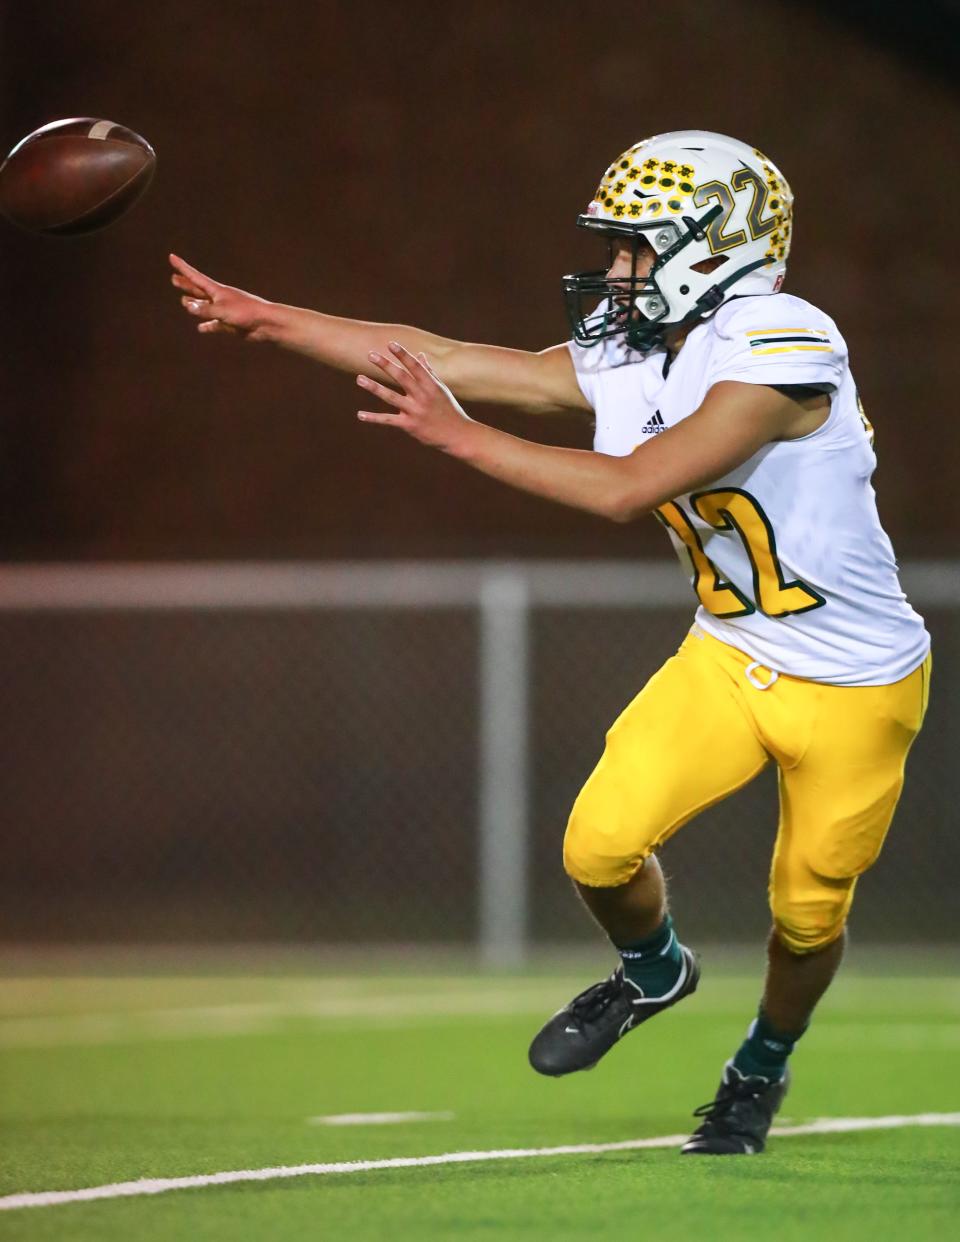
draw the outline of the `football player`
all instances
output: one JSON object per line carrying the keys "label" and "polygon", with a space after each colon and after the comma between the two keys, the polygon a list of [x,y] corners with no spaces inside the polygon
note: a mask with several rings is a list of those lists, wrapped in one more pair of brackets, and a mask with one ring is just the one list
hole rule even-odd
{"label": "football player", "polygon": [[[213,281],[173,255],[173,282],[202,333],[231,332],[280,344],[357,375],[363,392],[387,408],[360,410],[361,421],[398,429],[513,487],[623,523],[653,512],[664,525],[699,598],[695,621],[683,644],[612,724],[602,757],[574,804],[564,840],[564,868],[620,955],[615,971],[562,1008],[532,1040],[530,1062],[542,1074],[561,1075],[593,1066],[624,1034],[696,990],[700,966],[674,930],[656,850],[698,812],[742,787],[771,762],[779,769],[780,819],[770,876],[771,929],[765,985],[756,1015],[683,1151],[688,1154],[759,1153],[788,1086],[788,1059],[839,965],[855,884],[879,853],[902,786],[906,756],[927,708],[930,636],[900,589],[892,546],[878,519],[871,479],[876,459],[840,331],[821,309],[782,291],[792,232],[792,193],[777,165],[755,148],[719,134],[683,130],[639,142],[611,163],[579,224],[609,249],[605,268],[564,278],[573,340],[536,354],[461,342],[409,327],[352,321],[271,303]],[[570,410],[594,414],[593,452],[531,443],[469,418],[460,401],[497,402],[535,412]]]}

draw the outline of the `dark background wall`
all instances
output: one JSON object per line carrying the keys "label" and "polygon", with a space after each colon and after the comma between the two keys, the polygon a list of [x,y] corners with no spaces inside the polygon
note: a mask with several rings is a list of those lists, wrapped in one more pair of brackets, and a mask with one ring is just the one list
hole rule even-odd
{"label": "dark background wall", "polygon": [[[823,305],[846,333],[864,400],[879,433],[881,512],[902,554],[951,553],[960,525],[960,492],[948,484],[956,459],[954,364],[959,103],[944,50],[952,36],[942,5],[914,5],[902,31],[878,20],[885,6],[824,6],[773,0],[598,6],[544,0],[432,3],[170,0],[161,5],[114,0],[7,0],[0,6],[1,146],[60,115],[104,115],[145,133],[160,156],[150,196],[113,229],[89,238],[43,241],[0,226],[2,385],[0,389],[0,555],[13,559],[510,554],[621,555],[665,550],[654,522],[619,528],[509,492],[387,431],[355,425],[352,380],[266,348],[196,337],[166,283],[165,252],[174,248],[217,277],[278,299],[360,317],[415,322],[453,336],[539,348],[566,337],[558,277],[595,257],[572,225],[608,160],[647,133],[690,126],[729,132],[759,144],[783,166],[797,194],[796,241],[788,288]],[[582,443],[583,430],[541,425],[543,437]]]}

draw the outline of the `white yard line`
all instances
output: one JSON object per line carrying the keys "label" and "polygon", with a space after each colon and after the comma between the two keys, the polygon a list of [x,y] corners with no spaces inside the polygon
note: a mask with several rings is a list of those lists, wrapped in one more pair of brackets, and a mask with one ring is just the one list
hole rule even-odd
{"label": "white yard line", "polygon": [[[381,1170],[535,1158],[600,1154],[608,1152],[677,1147],[689,1136],[683,1134],[598,1144],[567,1145],[547,1148],[464,1151],[417,1157],[272,1167],[161,1179],[144,1179],[67,1191],[27,1192],[0,1197],[0,1210],[50,1206],[86,1201],[161,1194],[169,1191],[219,1185]],[[857,1118],[828,1118],[801,1125],[773,1127],[772,1136],[786,1137],[919,1127],[960,1126],[960,1112]]]}
{"label": "white yard line", "polygon": [[411,1122],[436,1121],[449,1121],[455,1118],[454,1112],[450,1111],[429,1112],[425,1111],[409,1111],[405,1112],[385,1112],[357,1113],[307,1117],[307,1124],[322,1126],[357,1126],[401,1124]]}

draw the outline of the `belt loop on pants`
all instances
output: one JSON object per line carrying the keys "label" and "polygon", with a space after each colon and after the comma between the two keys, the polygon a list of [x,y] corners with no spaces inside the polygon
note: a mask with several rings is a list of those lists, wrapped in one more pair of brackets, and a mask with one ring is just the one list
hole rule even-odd
{"label": "belt loop on pants", "polygon": [[[763,691],[770,689],[780,677],[778,672],[763,665],[758,661],[753,661],[745,668],[745,675],[747,679],[754,688]],[[756,670],[764,669],[770,676],[766,683],[756,676]]]}

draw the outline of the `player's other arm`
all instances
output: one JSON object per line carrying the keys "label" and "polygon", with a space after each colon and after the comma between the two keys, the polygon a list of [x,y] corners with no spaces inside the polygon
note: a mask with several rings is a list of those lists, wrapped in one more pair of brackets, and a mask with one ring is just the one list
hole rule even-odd
{"label": "player's other arm", "polygon": [[369,360],[395,388],[361,373],[357,384],[390,407],[389,412],[358,411],[360,420],[394,427],[488,475],[521,490],[620,522],[632,521],[673,498],[717,480],[775,440],[796,438],[806,414],[799,404],[771,387],[724,380],[710,388],[700,407],[684,421],[623,457],[533,443],[470,419],[444,385],[433,374],[425,356],[414,358],[396,343],[391,343],[392,358],[373,352]]}
{"label": "player's other arm", "polygon": [[438,376],[464,399],[512,406],[531,413],[590,412],[589,406],[578,385],[568,349],[560,344],[539,353],[457,341],[415,327],[354,320],[272,302],[215,281],[172,254],[172,284],[180,291],[184,309],[197,319],[200,333],[231,333],[252,341],[270,342],[337,369],[355,373],[365,367],[369,354],[387,339],[399,340],[412,354],[427,353]]}

